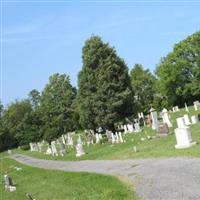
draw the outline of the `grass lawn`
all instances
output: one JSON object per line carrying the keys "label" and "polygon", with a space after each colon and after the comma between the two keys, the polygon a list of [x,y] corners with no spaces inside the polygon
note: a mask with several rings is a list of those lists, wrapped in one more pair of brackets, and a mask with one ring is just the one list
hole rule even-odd
{"label": "grass lawn", "polygon": [[[125,135],[124,139],[126,140],[126,143],[120,144],[98,144],[87,146],[86,144],[84,147],[86,154],[80,158],[76,158],[75,155],[76,151],[72,148],[68,148],[68,154],[63,157],[59,156],[57,157],[53,157],[49,155],[45,155],[44,153],[34,152],[19,150],[15,150],[16,152],[40,158],[58,160],[85,160],[116,159],[127,159],[142,158],[165,157],[187,156],[191,156],[200,157],[200,122],[196,124],[190,126],[192,132],[192,136],[193,140],[197,142],[197,145],[186,149],[175,149],[176,140],[174,130],[177,127],[176,122],[176,118],[182,116],[186,113],[184,108],[179,111],[175,113],[171,113],[173,128],[170,129],[170,135],[166,137],[157,138],[150,140],[141,141],[141,137],[146,137],[146,133],[148,135],[155,136],[156,132],[149,127],[145,127],[142,132],[135,134],[129,134]],[[200,114],[200,111],[194,111],[194,107],[189,107],[190,111],[189,116]],[[135,153],[132,147],[136,145],[139,152]]]}
{"label": "grass lawn", "polygon": [[[116,177],[94,174],[89,173],[65,172],[53,170],[46,170],[27,166],[20,164],[13,160],[6,158],[5,154],[0,154],[1,166],[0,175],[2,180],[5,173],[8,173],[12,178],[17,187],[16,191],[11,193],[4,190],[4,184],[0,180],[0,200],[26,200],[27,198],[24,194],[28,193],[38,200],[91,200],[95,199],[108,200],[120,200],[124,199],[129,200],[134,200],[138,199],[135,195],[132,188],[128,183],[122,182]],[[23,169],[18,172],[13,166],[21,167]]]}

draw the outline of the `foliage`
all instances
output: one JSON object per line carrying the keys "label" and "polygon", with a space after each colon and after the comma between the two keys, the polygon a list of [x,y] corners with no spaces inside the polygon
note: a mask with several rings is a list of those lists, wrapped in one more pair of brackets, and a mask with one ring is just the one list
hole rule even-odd
{"label": "foliage", "polygon": [[32,89],[34,90],[31,90],[28,96],[29,96],[29,99],[32,105],[33,109],[39,108],[38,107],[40,104],[40,97],[41,99],[40,94],[36,89]]}
{"label": "foliage", "polygon": [[148,113],[153,102],[153,101],[155,94],[155,85],[156,79],[148,69],[147,70],[143,69],[142,65],[138,64],[136,64],[133,69],[132,69],[130,74],[131,78],[131,85],[134,92],[136,108],[138,112],[143,112]]}
{"label": "foliage", "polygon": [[128,75],[128,69],[126,65],[122,59],[117,56],[115,49],[110,47],[109,45],[102,42],[101,37],[93,36],[87,40],[83,49],[83,53],[82,57],[83,61],[83,66],[82,70],[79,74],[79,80],[78,103],[80,115],[80,122],[84,128],[95,129],[99,127],[105,128],[112,130],[114,127],[114,123],[122,120],[132,114],[132,93],[130,85],[130,79]]}
{"label": "foliage", "polygon": [[69,78],[67,75],[63,74],[59,75],[58,73],[53,75],[49,78],[49,82],[45,87],[44,91],[42,92],[41,99],[41,104],[39,108],[39,112],[41,115],[42,121],[42,125],[41,130],[44,138],[49,142],[63,134],[74,129],[74,114],[73,105],[76,94],[76,90],[71,86]]}
{"label": "foliage", "polygon": [[164,103],[168,106],[176,105],[183,106],[186,101],[189,105],[195,100],[200,99],[200,39],[200,32],[197,32],[175,45],[175,46],[172,52],[168,54],[165,58],[162,59],[160,64],[157,66],[156,73],[158,77],[158,87],[164,101]]}

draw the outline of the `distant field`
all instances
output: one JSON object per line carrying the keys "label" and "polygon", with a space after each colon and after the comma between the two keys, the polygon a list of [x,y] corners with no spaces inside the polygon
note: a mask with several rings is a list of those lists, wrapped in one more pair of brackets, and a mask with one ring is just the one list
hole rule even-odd
{"label": "distant field", "polygon": [[[128,183],[122,182],[116,177],[94,174],[87,173],[69,172],[65,172],[53,170],[47,170],[35,168],[23,165],[16,162],[16,161],[2,157],[6,154],[0,154],[1,158],[1,167],[0,174],[1,178],[0,185],[0,200],[27,200],[25,194],[29,193],[38,200],[59,200],[63,199],[68,200],[92,200],[96,199],[107,200],[120,200],[124,199],[129,200],[135,200],[137,199],[132,188]],[[17,186],[17,190],[11,193],[4,190],[4,186],[2,181],[4,173],[8,173],[13,179],[13,181]],[[20,167],[23,169],[20,171],[15,171],[14,166]]]}
{"label": "distant field", "polygon": [[[126,143],[120,144],[98,144],[87,146],[86,144],[84,147],[86,154],[80,158],[75,158],[75,149],[68,148],[68,154],[63,157],[59,156],[58,157],[54,157],[37,152],[33,152],[20,150],[15,150],[16,152],[21,153],[39,158],[58,160],[88,160],[111,159],[127,159],[142,158],[165,157],[188,156],[200,157],[200,122],[196,124],[190,126],[192,131],[192,136],[193,140],[197,142],[198,144],[190,148],[184,149],[178,149],[180,150],[175,149],[176,140],[174,132],[174,128],[178,127],[176,126],[176,118],[182,116],[186,113],[184,109],[179,110],[181,111],[175,113],[171,113],[173,125],[173,128],[170,129],[170,134],[168,137],[158,138],[150,140],[141,141],[140,139],[146,137],[145,133],[150,136],[154,136],[157,134],[149,127],[145,127],[142,132],[135,134],[129,134],[125,135]],[[200,111],[194,111],[193,107],[189,107],[190,111],[189,116],[200,114]],[[133,146],[137,146],[138,151],[136,154],[133,149]]]}

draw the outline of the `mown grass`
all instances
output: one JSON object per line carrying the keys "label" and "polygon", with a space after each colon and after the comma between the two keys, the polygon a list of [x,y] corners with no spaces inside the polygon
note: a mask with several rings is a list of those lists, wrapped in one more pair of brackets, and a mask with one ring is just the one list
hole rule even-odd
{"label": "mown grass", "polygon": [[[35,199],[40,200],[95,200],[99,199],[104,200],[120,200],[124,199],[129,200],[134,200],[138,199],[134,193],[133,188],[128,183],[122,182],[116,177],[94,174],[91,173],[65,172],[53,170],[46,170],[27,166],[20,164],[13,160],[6,158],[5,154],[1,154],[1,166],[0,175],[2,180],[4,174],[8,174],[12,177],[13,181],[16,185],[17,189],[15,192],[8,192],[4,190],[4,186],[3,181],[0,181],[0,200],[25,200],[28,198],[24,195],[29,192]],[[17,171],[13,166],[21,167],[23,170]]]}
{"label": "mown grass", "polygon": [[[76,153],[75,148],[68,148],[68,153],[63,157],[59,156],[57,157],[53,157],[49,155],[45,155],[44,153],[16,150],[16,152],[21,153],[32,156],[45,159],[62,160],[89,160],[112,159],[127,159],[144,158],[167,157],[185,156],[196,157],[200,157],[200,122],[196,124],[190,126],[192,132],[192,136],[193,140],[197,142],[197,145],[186,149],[175,149],[176,140],[174,130],[177,127],[176,122],[176,118],[182,116],[186,113],[184,109],[179,110],[181,111],[175,113],[171,113],[172,120],[173,126],[170,130],[170,135],[166,137],[152,139],[150,140],[141,141],[141,138],[147,138],[145,135],[156,136],[156,132],[149,127],[145,127],[142,132],[135,134],[129,134],[125,135],[124,139],[126,140],[126,143],[120,144],[95,144],[88,147],[86,144],[84,147],[86,154],[80,158],[76,158],[75,155]],[[196,115],[200,114],[200,111],[194,111],[193,107],[189,107],[190,111],[188,116]],[[134,153],[133,146],[137,146],[138,152]]]}

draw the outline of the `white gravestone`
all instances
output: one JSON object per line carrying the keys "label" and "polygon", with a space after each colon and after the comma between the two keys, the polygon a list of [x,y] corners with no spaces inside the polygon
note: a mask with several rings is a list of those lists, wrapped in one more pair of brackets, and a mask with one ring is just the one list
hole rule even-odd
{"label": "white gravestone", "polygon": [[99,143],[100,141],[99,134],[97,132],[95,135],[96,139],[96,143]]}
{"label": "white gravestone", "polygon": [[177,144],[175,146],[176,150],[177,149],[187,148],[192,146],[196,144],[197,143],[192,141],[191,131],[189,127],[184,127],[186,128],[176,128],[175,131],[176,138]]}
{"label": "white gravestone", "polygon": [[192,117],[191,115],[191,120],[192,124],[194,124],[198,123],[199,119],[198,121],[198,116],[194,115]]}
{"label": "white gravestone", "polygon": [[46,155],[52,155],[53,154],[52,151],[51,147],[48,145],[48,147],[46,151]]}
{"label": "white gravestone", "polygon": [[179,111],[179,107],[177,106],[175,106],[175,112],[178,112]]}
{"label": "white gravestone", "polygon": [[66,154],[66,152],[64,144],[61,142],[59,144],[60,149],[59,152],[62,157]]}
{"label": "white gravestone", "polygon": [[31,143],[29,143],[30,149],[30,151],[34,151],[33,146],[33,144]]}
{"label": "white gravestone", "polygon": [[116,131],[115,134],[115,142],[118,143],[120,142],[119,139],[118,133]]}
{"label": "white gravestone", "polygon": [[185,102],[185,111],[188,112],[189,112],[189,110],[187,104]]}
{"label": "white gravestone", "polygon": [[171,123],[167,109],[164,108],[162,111],[162,116],[163,122],[167,124],[169,126],[167,127],[172,127],[172,123]]}
{"label": "white gravestone", "polygon": [[63,144],[67,144],[66,143],[64,135],[61,136]]}
{"label": "white gravestone", "polygon": [[16,188],[13,184],[11,177],[7,176],[9,175],[4,175],[5,189],[7,191],[12,192],[16,191]]}
{"label": "white gravestone", "polygon": [[128,131],[129,133],[134,132],[134,129],[132,124],[128,124],[127,127],[128,127]]}
{"label": "white gravestone", "polygon": [[124,133],[127,134],[128,133],[128,129],[127,125],[124,125]]}
{"label": "white gravestone", "polygon": [[185,122],[183,117],[180,117],[176,119],[178,128],[185,128],[186,126]]}
{"label": "white gravestone", "polygon": [[76,147],[76,157],[80,157],[86,153],[84,152],[82,142],[80,136],[79,136]]}
{"label": "white gravestone", "polygon": [[58,152],[56,148],[56,142],[54,141],[51,142],[52,155],[54,156],[58,156]]}
{"label": "white gravestone", "polygon": [[65,135],[66,144],[69,146],[73,146],[73,142],[72,133],[67,133],[69,134]]}
{"label": "white gravestone", "polygon": [[119,133],[119,139],[120,143],[123,143],[124,142],[122,137],[122,133],[120,131]]}
{"label": "white gravestone", "polygon": [[200,102],[199,101],[195,101],[193,102],[195,111],[198,111],[198,107],[200,107]]}
{"label": "white gravestone", "polygon": [[184,119],[186,126],[190,125],[191,123],[189,119],[189,118],[188,114],[185,114],[184,117]]}
{"label": "white gravestone", "polygon": [[43,146],[41,142],[38,142],[37,144],[39,152],[42,152],[42,148]]}
{"label": "white gravestone", "polygon": [[137,122],[134,124],[135,130],[134,132],[140,132],[141,131],[140,126],[138,122]]}
{"label": "white gravestone", "polygon": [[114,144],[115,142],[115,138],[113,133],[111,132],[112,143]]}
{"label": "white gravestone", "polygon": [[158,124],[157,113],[155,109],[153,108],[151,108],[150,111],[152,123],[152,128],[153,130],[157,130],[158,128]]}

